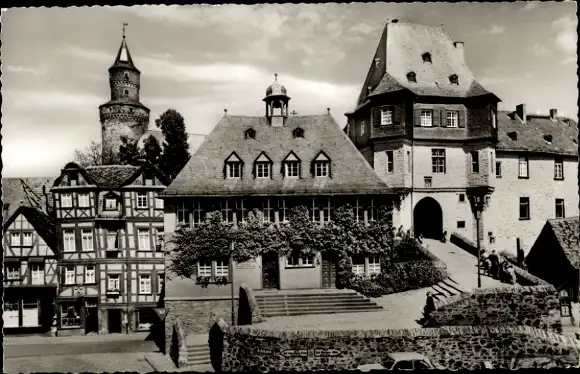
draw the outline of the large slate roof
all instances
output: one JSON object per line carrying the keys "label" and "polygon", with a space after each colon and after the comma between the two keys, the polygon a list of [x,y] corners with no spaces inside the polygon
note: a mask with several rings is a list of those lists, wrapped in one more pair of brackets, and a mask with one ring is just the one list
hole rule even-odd
{"label": "large slate roof", "polygon": [[[296,116],[289,117],[284,127],[272,127],[266,117],[248,116],[233,116],[227,115],[222,118],[177,177],[164,192],[165,195],[189,196],[273,195],[351,194],[360,193],[390,193],[391,189],[382,181],[330,115]],[[314,178],[310,171],[310,164],[322,150],[331,159],[331,178]],[[292,152],[302,161],[301,179],[284,179],[281,170],[283,161]],[[224,174],[225,160],[234,152],[244,163],[241,179],[225,179]],[[255,179],[253,173],[253,163],[263,152],[272,162],[272,179]],[[293,138],[293,131],[296,127],[304,130],[304,138]],[[244,133],[249,127],[255,131],[255,139],[245,139]]]}
{"label": "large slate roof", "polygon": [[138,166],[124,165],[106,165],[102,166],[93,166],[85,168],[87,175],[93,183],[102,188],[109,188],[114,189],[122,187],[124,183],[136,173],[139,168]]}
{"label": "large slate roof", "polygon": [[[43,193],[43,186],[45,186],[46,193],[49,193],[51,187],[56,177],[28,177],[26,178],[1,178],[2,185],[3,219],[7,219],[21,206],[20,202],[25,206],[34,207],[38,205],[44,210],[50,210],[52,207],[52,198],[48,199],[48,205]],[[32,190],[33,194],[27,193],[25,189],[25,184]]]}
{"label": "large slate roof", "polygon": [[578,216],[574,217],[559,219],[554,219],[548,220],[547,224],[551,227],[555,237],[571,264],[576,268],[580,268],[580,244],[579,240],[580,232],[580,220]]}

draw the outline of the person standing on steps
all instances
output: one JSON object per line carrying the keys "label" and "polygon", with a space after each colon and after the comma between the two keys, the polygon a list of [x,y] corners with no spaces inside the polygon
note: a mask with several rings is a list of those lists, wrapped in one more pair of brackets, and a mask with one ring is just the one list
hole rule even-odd
{"label": "person standing on steps", "polygon": [[427,294],[426,304],[424,308],[424,317],[425,325],[428,326],[432,326],[433,324],[432,313],[436,308],[435,309],[434,298],[432,292],[428,291]]}
{"label": "person standing on steps", "polygon": [[499,266],[499,258],[495,250],[492,250],[492,251],[488,258],[489,258],[491,270],[491,274],[493,278],[497,279],[498,278]]}

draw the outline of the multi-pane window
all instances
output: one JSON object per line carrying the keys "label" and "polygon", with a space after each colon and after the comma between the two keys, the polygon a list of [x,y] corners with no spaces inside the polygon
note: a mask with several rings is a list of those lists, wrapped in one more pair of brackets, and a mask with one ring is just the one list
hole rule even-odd
{"label": "multi-pane window", "polygon": [[96,283],[95,274],[95,266],[93,265],[89,265],[85,267],[85,283],[88,284],[92,284]]}
{"label": "multi-pane window", "polygon": [[156,251],[160,252],[163,250],[164,236],[164,229],[162,228],[157,228],[156,231],[156,246],[155,244]]}
{"label": "multi-pane window", "polygon": [[333,206],[331,198],[327,198],[322,206],[322,222],[326,223],[331,221],[332,220]]}
{"label": "multi-pane window", "polygon": [[565,208],[564,199],[556,199],[555,202],[555,206],[556,218],[565,218]]}
{"label": "multi-pane window", "polygon": [[115,198],[111,197],[107,197],[106,199],[105,197],[105,210],[116,210],[117,208],[117,202]]}
{"label": "multi-pane window", "polygon": [[80,311],[80,304],[73,302],[60,302],[61,312],[61,327],[70,327],[81,326]]}
{"label": "multi-pane window", "polygon": [[237,162],[228,162],[226,165],[226,178],[230,179],[234,179],[242,177],[241,176],[241,163]]}
{"label": "multi-pane window", "polygon": [[554,161],[554,179],[560,180],[564,179],[563,160],[562,158],[557,157]]}
{"label": "multi-pane window", "polygon": [[30,266],[31,276],[31,280],[32,284],[37,285],[41,285],[45,284],[45,270],[44,263],[33,263],[28,266]]}
{"label": "multi-pane window", "polygon": [[530,217],[530,205],[529,198],[527,197],[520,197],[519,208],[519,218],[522,219],[529,219]]}
{"label": "multi-pane window", "polygon": [[518,176],[521,178],[528,178],[529,175],[528,170],[528,158],[526,157],[519,157],[518,164]]}
{"label": "multi-pane window", "polygon": [[446,119],[447,127],[457,128],[458,126],[459,117],[458,115],[458,111],[447,111]]}
{"label": "multi-pane window", "polygon": [[73,252],[76,250],[75,239],[75,234],[73,230],[66,230],[64,231],[63,232],[63,244],[64,252]]}
{"label": "multi-pane window", "polygon": [[158,293],[161,293],[163,289],[165,277],[165,274],[163,273],[159,273],[157,274],[158,278]]}
{"label": "multi-pane window", "polygon": [[501,162],[500,161],[496,161],[495,164],[495,172],[496,178],[501,178],[502,174],[501,166]]}
{"label": "multi-pane window", "polygon": [[14,264],[6,264],[5,267],[5,273],[6,279],[14,280],[15,279],[20,279],[20,265],[21,264],[18,263]]}
{"label": "multi-pane window", "polygon": [[381,108],[381,126],[392,125],[393,123],[393,109],[389,107],[385,107],[387,108]]}
{"label": "multi-pane window", "polygon": [[430,127],[432,126],[433,112],[432,110],[421,110],[421,122],[420,122],[422,127]]}
{"label": "multi-pane window", "polygon": [[71,208],[72,206],[72,195],[70,194],[61,194],[61,207],[64,208]]}
{"label": "multi-pane window", "polygon": [[150,250],[150,230],[148,229],[138,229],[138,246],[139,250]]}
{"label": "multi-pane window", "polygon": [[380,260],[378,256],[370,256],[368,259],[368,273],[371,274],[379,274],[381,271]]}
{"label": "multi-pane window", "polygon": [[289,210],[287,206],[287,203],[285,199],[279,199],[278,202],[279,222],[287,222],[289,218]]}
{"label": "multi-pane window", "polygon": [[327,162],[315,162],[314,167],[315,165],[315,177],[328,177],[329,171],[329,163]]}
{"label": "multi-pane window", "polygon": [[158,209],[164,209],[164,200],[159,198],[155,198],[155,208]]}
{"label": "multi-pane window", "polygon": [[231,208],[233,208],[233,204],[230,200],[225,200],[220,203],[221,204],[222,220],[225,222],[233,222],[234,210]]}
{"label": "multi-pane window", "polygon": [[445,173],[446,171],[446,164],[445,149],[432,149],[432,172],[435,173]]}
{"label": "multi-pane window", "polygon": [[318,206],[317,202],[315,198],[312,198],[310,204],[310,215],[311,219],[313,222],[318,223],[320,222],[320,210]]}
{"label": "multi-pane window", "polygon": [[76,273],[75,268],[74,266],[69,266],[65,267],[65,285],[68,285],[75,284]]}
{"label": "multi-pane window", "polygon": [[199,201],[195,201],[192,206],[193,208],[193,222],[194,226],[202,223],[205,217],[201,204]]}
{"label": "multi-pane window", "polygon": [[362,201],[357,198],[355,198],[355,204],[353,208],[353,211],[355,219],[357,222],[365,220],[364,219],[364,208],[362,205]]}
{"label": "multi-pane window", "polygon": [[22,235],[22,245],[25,246],[31,246],[32,244],[32,233],[30,232],[23,232]]}
{"label": "multi-pane window", "polygon": [[89,196],[89,194],[87,193],[80,193],[82,194],[78,194],[78,201],[79,207],[90,207]]}
{"label": "multi-pane window", "polygon": [[369,203],[367,208],[368,214],[367,218],[369,222],[370,221],[378,220],[378,209],[374,204],[374,199],[372,198],[370,198]]}
{"label": "multi-pane window", "polygon": [[21,244],[21,235],[18,231],[18,233],[11,233],[11,246],[20,246]]}
{"label": "multi-pane window", "polygon": [[93,234],[92,230],[82,230],[82,249],[85,250],[92,250],[93,248]]}
{"label": "multi-pane window", "polygon": [[256,177],[259,178],[269,178],[270,176],[270,163],[261,162],[260,163],[256,163]]}
{"label": "multi-pane window", "polygon": [[394,152],[392,151],[386,151],[386,170],[388,173],[392,173],[394,169]]}
{"label": "multi-pane window", "polygon": [[140,274],[139,277],[139,294],[151,294],[151,276],[148,274]]}
{"label": "multi-pane window", "polygon": [[107,290],[110,291],[120,291],[120,275],[118,274],[108,274],[107,283]]}
{"label": "multi-pane window", "polygon": [[474,152],[470,152],[471,156],[471,172],[474,173],[479,173],[479,152],[475,151]]}
{"label": "multi-pane window", "polygon": [[155,312],[150,308],[145,308],[137,310],[136,314],[137,330],[149,330],[156,320]]}
{"label": "multi-pane window", "polygon": [[229,263],[226,259],[216,260],[215,276],[218,277],[228,277],[229,273]]}
{"label": "multi-pane window", "polygon": [[183,226],[190,226],[190,215],[189,206],[184,202],[179,202],[177,208],[177,215],[178,225]]}
{"label": "multi-pane window", "polygon": [[299,176],[299,162],[297,161],[289,161],[285,162],[285,177],[292,178],[298,178]]}
{"label": "multi-pane window", "polygon": [[314,265],[314,256],[305,256],[301,257],[295,256],[288,256],[287,259],[287,267],[313,267]]}
{"label": "multi-pane window", "polygon": [[200,260],[198,263],[197,276],[200,277],[211,277],[212,273],[212,265],[211,261],[204,260]]}
{"label": "multi-pane window", "polygon": [[275,221],[274,214],[274,209],[272,205],[272,200],[270,199],[266,199],[262,201],[263,222],[269,222],[273,223]]}
{"label": "multi-pane window", "polygon": [[353,274],[362,276],[365,275],[365,264],[364,257],[359,255],[357,256],[353,256],[352,259],[352,270]]}
{"label": "multi-pane window", "polygon": [[107,231],[107,249],[118,249],[119,247],[119,238],[118,231],[116,230],[111,230]]}
{"label": "multi-pane window", "polygon": [[140,209],[146,208],[148,207],[147,194],[147,192],[137,192],[137,208],[142,208]]}
{"label": "multi-pane window", "polygon": [[247,213],[248,213],[246,201],[245,199],[239,199],[235,201],[236,209],[236,218],[237,222],[242,222],[246,220],[247,218]]}

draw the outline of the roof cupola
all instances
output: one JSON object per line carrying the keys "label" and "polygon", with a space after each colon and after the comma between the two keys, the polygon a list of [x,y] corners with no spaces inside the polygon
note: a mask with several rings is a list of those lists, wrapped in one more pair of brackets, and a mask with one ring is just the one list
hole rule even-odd
{"label": "roof cupola", "polygon": [[288,103],[290,99],[287,95],[287,91],[285,87],[280,84],[277,80],[277,72],[275,75],[275,80],[266,90],[266,96],[263,100],[266,104],[266,115],[272,127],[283,127],[288,116]]}

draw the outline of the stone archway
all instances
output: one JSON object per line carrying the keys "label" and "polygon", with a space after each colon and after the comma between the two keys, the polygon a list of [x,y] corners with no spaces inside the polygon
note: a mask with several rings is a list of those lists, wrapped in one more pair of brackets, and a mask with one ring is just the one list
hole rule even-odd
{"label": "stone archway", "polygon": [[440,239],[443,232],[443,213],[440,204],[434,199],[430,197],[425,197],[417,203],[413,211],[414,225],[414,231],[416,236],[422,234],[424,237],[429,238]]}

